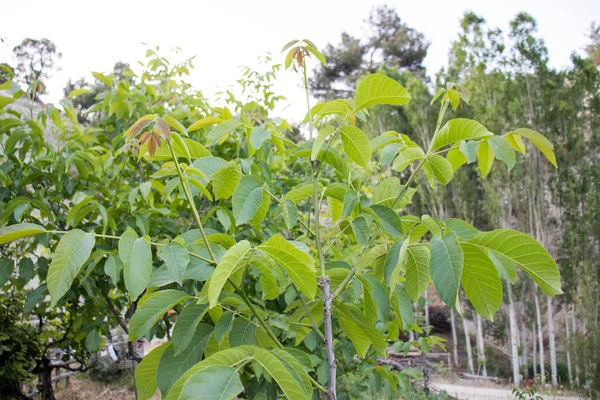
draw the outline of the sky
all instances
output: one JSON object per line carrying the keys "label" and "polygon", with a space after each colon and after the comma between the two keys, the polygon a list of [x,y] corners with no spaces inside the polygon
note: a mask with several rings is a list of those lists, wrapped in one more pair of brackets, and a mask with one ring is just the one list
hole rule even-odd
{"label": "sky", "polygon": [[[146,47],[141,42],[152,46],[159,45],[164,52],[179,46],[183,51],[180,56],[196,56],[195,71],[189,79],[193,86],[201,90],[209,97],[219,89],[228,88],[240,75],[240,65],[256,66],[258,57],[270,51],[276,60],[284,61],[280,48],[291,39],[308,38],[321,48],[330,42],[337,43],[342,32],[346,31],[355,36],[364,37],[363,21],[375,6],[385,3],[395,8],[403,21],[424,34],[431,43],[425,63],[431,76],[447,63],[451,42],[457,37],[460,19],[465,11],[472,10],[487,20],[489,26],[507,30],[509,21],[520,11],[527,11],[537,20],[539,33],[548,46],[551,67],[568,67],[572,51],[581,51],[588,41],[586,34],[592,21],[600,21],[600,0],[505,0],[501,1],[473,0],[434,1],[430,0],[398,0],[385,2],[368,0],[313,0],[291,1],[284,0],[206,1],[105,0],[101,1],[31,0],[8,0],[2,5],[3,15],[0,31],[0,62],[13,63],[11,50],[25,38],[47,38],[54,41],[62,55],[59,65],[61,69],[52,74],[45,102],[57,102],[62,96],[62,90],[69,78],[85,77],[92,82],[91,71],[110,72],[117,61],[124,61],[133,65],[144,58]],[[288,71],[279,75],[276,91],[287,98],[277,109],[281,116],[298,121],[305,113],[304,99],[298,76]]]}

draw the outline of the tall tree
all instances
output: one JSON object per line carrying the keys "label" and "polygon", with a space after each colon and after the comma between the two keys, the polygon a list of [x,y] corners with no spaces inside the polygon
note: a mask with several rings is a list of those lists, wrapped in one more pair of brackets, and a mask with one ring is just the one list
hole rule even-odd
{"label": "tall tree", "polygon": [[365,29],[368,33],[367,37],[363,40],[345,32],[341,36],[341,42],[337,45],[328,44],[322,52],[328,61],[327,65],[319,65],[314,72],[314,76],[310,81],[310,87],[315,96],[323,101],[339,97],[348,97],[353,91],[359,78],[367,72],[375,72],[383,65],[389,68],[416,72],[420,70],[420,76],[424,75],[423,61],[427,53],[429,42],[425,40],[424,35],[402,21],[396,10],[386,5],[382,5],[373,9],[370,15],[365,21]]}
{"label": "tall tree", "polygon": [[16,72],[19,78],[29,87],[36,98],[41,94],[46,93],[46,84],[52,70],[57,68],[56,63],[62,56],[53,42],[45,38],[37,40],[38,39],[25,38],[19,46],[13,48],[13,53],[17,61]]}

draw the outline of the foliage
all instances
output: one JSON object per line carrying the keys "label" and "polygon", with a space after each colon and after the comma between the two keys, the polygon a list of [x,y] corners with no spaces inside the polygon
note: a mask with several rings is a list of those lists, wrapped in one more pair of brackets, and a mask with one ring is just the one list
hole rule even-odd
{"label": "foliage", "polygon": [[[484,176],[495,159],[512,160],[524,136],[553,163],[553,147],[540,133],[513,125],[498,136],[473,119],[445,117],[465,103],[466,96],[459,85],[446,86],[432,103],[440,105],[432,137],[422,145],[406,134],[389,131],[370,139],[356,122],[368,119],[368,110],[410,104],[412,94],[395,79],[376,72],[361,79],[352,99],[342,98],[309,106],[306,124],[318,132],[314,141],[298,143],[286,138],[287,122],[268,116],[276,100],[268,89],[272,73],[251,75],[258,89],[248,103],[229,94],[225,107],[214,107],[182,80],[192,66],[191,60],[173,66],[151,49],[143,73],[128,80],[94,72],[105,88],[89,111],[101,115],[93,127],[80,125],[71,100],[62,102],[63,113],[51,106],[34,119],[7,112],[2,114],[2,134],[6,136],[0,180],[3,188],[0,239],[3,253],[23,259],[19,278],[7,274],[10,286],[24,285],[36,275],[43,284],[34,305],[46,318],[67,320],[75,328],[64,336],[90,351],[99,349],[101,336],[117,323],[128,332],[130,341],[163,336],[172,329],[171,309],[177,315],[170,340],[144,357],[135,374],[139,397],[148,399],[158,388],[166,399],[192,398],[196,392],[225,392],[230,399],[244,390],[251,399],[260,393],[297,399],[311,398],[315,389],[333,398],[351,390],[336,386],[337,364],[347,373],[369,374],[369,389],[384,385],[390,393],[408,386],[416,371],[394,372],[377,364],[377,356],[385,356],[388,342],[397,342],[401,334],[423,330],[414,322],[413,304],[430,280],[446,304],[461,312],[461,286],[475,309],[490,320],[500,305],[503,273],[520,265],[549,296],[561,293],[560,275],[553,259],[538,241],[518,231],[502,229],[482,233],[465,221],[406,212],[418,188],[412,187],[420,173],[431,187],[450,183],[463,165],[477,161]],[[299,72],[308,91],[307,60],[327,61],[312,42],[305,39],[288,43],[285,65]],[[442,344],[439,338],[424,335],[415,342],[423,352]],[[60,140],[56,148],[41,139],[42,129],[53,130]]]}
{"label": "foliage", "polygon": [[0,374],[3,378],[0,382],[0,398],[7,399],[19,398],[24,394],[20,391],[22,383],[31,380],[34,376],[30,373],[35,365],[35,360],[43,344],[38,336],[36,328],[30,324],[21,322],[24,298],[19,298],[19,292],[14,292],[9,296],[0,296],[0,323],[3,328],[0,332]]}

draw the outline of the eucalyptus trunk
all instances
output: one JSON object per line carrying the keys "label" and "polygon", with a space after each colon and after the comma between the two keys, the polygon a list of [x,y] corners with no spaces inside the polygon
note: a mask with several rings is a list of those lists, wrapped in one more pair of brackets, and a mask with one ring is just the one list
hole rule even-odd
{"label": "eucalyptus trunk", "polygon": [[549,342],[551,365],[551,377],[552,387],[555,388],[558,386],[557,373],[556,347],[555,339],[555,335],[553,315],[552,299],[550,296],[546,296],[547,298],[548,312],[547,310],[548,320],[548,330]]}
{"label": "eucalyptus trunk", "polygon": [[485,355],[485,348],[483,335],[482,330],[482,322],[481,317],[477,312],[476,315],[477,338],[478,374],[481,370],[481,376],[487,376],[486,360]]}
{"label": "eucalyptus trunk", "polygon": [[532,364],[533,370],[533,375],[534,381],[537,377],[537,355],[536,334],[536,327],[534,322],[532,325],[532,333],[533,341],[532,339],[533,348],[533,352],[532,356],[533,360]]}
{"label": "eucalyptus trunk", "polygon": [[573,384],[573,380],[571,360],[570,347],[571,347],[570,334],[569,320],[568,319],[569,315],[568,311],[568,307],[565,307],[564,312],[565,324],[566,346],[565,344],[568,373],[569,383],[572,388]]}
{"label": "eucalyptus trunk", "polygon": [[539,355],[539,361],[541,381],[543,387],[545,384],[545,367],[544,348],[543,337],[542,324],[541,313],[538,295],[537,294],[537,284],[535,287],[536,291],[534,294],[535,307],[536,311],[537,329],[538,333]]}
{"label": "eucalyptus trunk", "polygon": [[509,304],[509,316],[510,330],[511,352],[511,360],[513,376],[513,383],[517,388],[520,384],[519,357],[518,352],[518,330],[516,316],[516,312],[513,297],[511,282],[506,281],[506,285],[507,289]]}
{"label": "eucalyptus trunk", "polygon": [[472,352],[470,337],[468,328],[468,324],[466,318],[462,318],[466,344],[467,354],[467,358],[469,371],[471,374],[475,374]]}
{"label": "eucalyptus trunk", "polygon": [[457,335],[455,317],[454,311],[451,307],[450,311],[451,321],[452,336],[453,344],[453,363],[455,371],[458,371],[458,339]]}

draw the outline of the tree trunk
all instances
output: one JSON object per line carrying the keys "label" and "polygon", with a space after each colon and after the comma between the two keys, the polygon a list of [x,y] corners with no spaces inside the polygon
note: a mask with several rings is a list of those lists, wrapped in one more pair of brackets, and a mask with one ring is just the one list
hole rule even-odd
{"label": "tree trunk", "polygon": [[553,316],[552,297],[547,295],[548,315],[548,329],[549,341],[551,364],[551,375],[552,387],[555,388],[558,386],[557,373],[556,347],[555,338],[555,334]]}
{"label": "tree trunk", "polygon": [[477,312],[476,314],[477,335],[478,365],[478,374],[480,369],[482,375],[487,377],[486,360],[485,355],[485,348],[483,335],[482,330],[482,324],[481,317]]}
{"label": "tree trunk", "polygon": [[[575,382],[576,386],[579,386],[580,378],[580,354],[574,347],[575,351],[574,350],[575,361],[574,359],[575,367]],[[576,343],[577,337],[577,333],[576,318],[574,306],[572,308],[571,320],[573,329],[572,332],[574,339],[573,343]]]}
{"label": "tree trunk", "polygon": [[533,341],[532,339],[533,347],[533,354],[532,356],[533,360],[532,364],[533,368],[533,375],[534,381],[537,377],[537,356],[536,335],[536,327],[534,322],[532,325],[532,331]]}
{"label": "tree trunk", "polygon": [[511,351],[511,356],[513,376],[513,383],[515,387],[519,387],[520,383],[519,359],[518,350],[518,331],[515,308],[512,291],[511,282],[506,281],[507,290],[509,302],[509,315],[510,329]]}
{"label": "tree trunk", "polygon": [[454,368],[457,373],[458,369],[458,342],[455,322],[455,318],[454,311],[451,307],[450,311],[451,321],[452,336],[453,342],[453,362]]}
{"label": "tree trunk", "polygon": [[336,381],[336,373],[337,363],[335,356],[333,342],[333,331],[331,317],[331,311],[332,297],[329,284],[329,277],[326,275],[321,278],[321,283],[324,299],[324,328],[325,342],[328,360],[328,385],[327,387],[329,400],[337,400]]}
{"label": "tree trunk", "polygon": [[466,318],[462,317],[463,325],[463,326],[465,337],[467,353],[467,358],[469,371],[471,374],[475,374],[473,361],[471,345],[467,322]]}
{"label": "tree trunk", "polygon": [[48,357],[44,356],[41,361],[38,371],[39,382],[38,387],[41,396],[40,399],[43,400],[55,400],[54,392],[52,386],[52,372],[51,361]]}
{"label": "tree trunk", "polygon": [[521,336],[522,359],[522,365],[524,369],[523,372],[524,379],[529,379],[528,360],[528,337],[527,326],[524,320],[524,315],[521,326],[521,331],[522,337]]}
{"label": "tree trunk", "polygon": [[570,349],[571,345],[570,336],[570,330],[568,316],[569,315],[568,311],[568,307],[564,307],[565,315],[565,323],[566,345],[566,354],[568,373],[569,383],[572,388],[573,386],[573,379],[571,362]]}
{"label": "tree trunk", "polygon": [[534,298],[536,311],[537,327],[538,335],[539,355],[540,375],[541,377],[542,387],[545,386],[545,366],[543,336],[542,327],[541,312],[539,303],[539,299],[537,295],[537,284],[535,288]]}
{"label": "tree trunk", "polygon": [[429,307],[428,296],[428,290],[426,289],[424,293],[425,304],[424,306],[425,320],[425,324],[428,328],[430,325]]}

